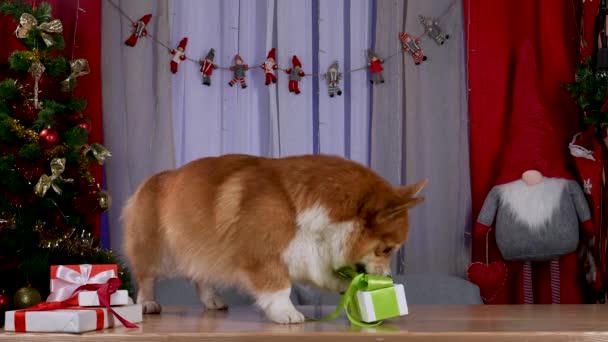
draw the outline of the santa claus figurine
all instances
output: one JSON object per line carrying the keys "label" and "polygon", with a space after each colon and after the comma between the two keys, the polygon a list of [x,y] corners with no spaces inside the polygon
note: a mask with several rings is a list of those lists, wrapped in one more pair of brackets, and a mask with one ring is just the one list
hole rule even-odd
{"label": "santa claus figurine", "polygon": [[275,70],[278,69],[278,65],[276,63],[276,49],[272,48],[269,52],[267,58],[261,67],[265,74],[265,85],[270,85],[271,82],[276,84],[277,78],[275,74]]}
{"label": "santa claus figurine", "polygon": [[188,41],[188,37],[183,37],[179,44],[177,48],[171,50],[172,58],[170,64],[170,69],[173,74],[177,73],[179,64],[184,60],[186,59],[185,50]]}
{"label": "santa claus figurine", "polygon": [[204,59],[199,62],[201,66],[200,70],[202,77],[202,83],[205,85],[210,86],[211,84],[211,76],[215,67],[218,67],[213,63],[214,59],[214,55],[215,51],[212,47]]}
{"label": "santa claus figurine", "polygon": [[288,87],[290,92],[294,92],[296,94],[300,94],[299,86],[299,82],[305,75],[304,71],[302,71],[302,65],[295,54],[292,58],[292,67],[284,71],[289,75],[289,83]]}
{"label": "santa claus figurine", "polygon": [[582,303],[580,282],[582,275],[576,252],[579,242],[579,235],[585,242],[594,231],[589,208],[583,192],[570,167],[568,153],[569,133],[559,117],[560,110],[550,110],[542,96],[541,86],[535,76],[538,75],[531,46],[525,43],[518,62],[514,84],[513,105],[508,128],[508,139],[505,143],[500,171],[496,183],[485,199],[474,229],[475,239],[484,241],[489,231],[494,224],[496,244],[504,260],[508,262],[508,273],[512,280],[501,290],[510,292],[510,303]]}

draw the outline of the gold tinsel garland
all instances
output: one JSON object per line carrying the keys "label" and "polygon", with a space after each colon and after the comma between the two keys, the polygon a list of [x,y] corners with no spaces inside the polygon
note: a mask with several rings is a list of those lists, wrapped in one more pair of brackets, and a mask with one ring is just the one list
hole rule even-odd
{"label": "gold tinsel garland", "polygon": [[20,124],[18,119],[10,118],[6,118],[7,121],[11,127],[12,131],[16,134],[18,138],[28,141],[28,142],[37,143],[39,139],[39,135],[36,131],[27,128]]}
{"label": "gold tinsel garland", "polygon": [[60,145],[48,150],[45,150],[43,154],[44,154],[45,157],[54,158],[55,158],[66,153],[68,149],[68,146],[66,145]]}
{"label": "gold tinsel garland", "polygon": [[95,184],[95,180],[89,170],[89,162],[85,155],[83,154],[82,154],[79,159],[79,171],[82,176],[86,178],[90,185],[94,186]]}

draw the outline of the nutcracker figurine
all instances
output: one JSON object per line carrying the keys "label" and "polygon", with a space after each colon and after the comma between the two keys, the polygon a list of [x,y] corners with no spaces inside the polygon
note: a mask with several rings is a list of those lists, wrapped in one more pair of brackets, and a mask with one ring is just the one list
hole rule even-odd
{"label": "nutcracker figurine", "polygon": [[341,96],[342,92],[339,86],[339,82],[342,78],[342,74],[338,70],[339,66],[337,60],[330,65],[330,66],[324,76],[328,84],[328,93],[330,97],[334,97],[336,95]]}
{"label": "nutcracker figurine", "polygon": [[419,22],[423,25],[426,35],[428,36],[439,45],[444,45],[445,40],[449,39],[449,35],[444,32],[439,26],[438,21],[433,18],[429,17],[425,17],[419,14]]}
{"label": "nutcracker figurine", "polygon": [[419,65],[422,61],[426,61],[427,57],[423,53],[421,46],[421,42],[419,38],[413,38],[409,34],[402,32],[399,33],[399,38],[401,42],[403,51],[404,51],[410,54],[416,65]]}
{"label": "nutcracker figurine", "polygon": [[205,85],[210,86],[211,84],[211,76],[213,71],[217,66],[213,63],[214,57],[214,50],[212,47],[204,59],[199,62],[201,66],[200,70],[202,77],[202,83]]}

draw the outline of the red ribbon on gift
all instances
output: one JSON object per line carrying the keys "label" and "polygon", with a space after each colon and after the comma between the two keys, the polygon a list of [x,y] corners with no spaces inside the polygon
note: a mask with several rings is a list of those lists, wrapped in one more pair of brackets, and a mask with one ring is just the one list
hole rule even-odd
{"label": "red ribbon on gift", "polygon": [[26,332],[26,313],[34,311],[49,311],[61,309],[82,310],[96,310],[96,330],[100,330],[104,329],[104,314],[103,310],[99,309],[84,308],[76,307],[72,307],[66,300],[61,302],[43,302],[27,309],[16,311],[14,317],[15,332]]}
{"label": "red ribbon on gift", "polygon": [[122,283],[122,281],[118,278],[111,278],[104,284],[87,284],[83,285],[76,289],[76,290],[70,299],[63,301],[70,303],[72,299],[76,296],[79,291],[89,291],[96,290],[99,299],[100,305],[104,307],[116,317],[125,327],[130,328],[138,328],[138,326],[128,321],[115,312],[110,305],[110,299],[111,295],[117,291]]}

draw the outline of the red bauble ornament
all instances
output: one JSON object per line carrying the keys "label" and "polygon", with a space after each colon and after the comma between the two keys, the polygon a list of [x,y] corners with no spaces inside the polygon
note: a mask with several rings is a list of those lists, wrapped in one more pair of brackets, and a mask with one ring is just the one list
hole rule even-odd
{"label": "red bauble ornament", "polygon": [[[10,310],[12,301],[11,302],[11,297],[5,289],[1,289],[3,290],[0,290],[0,313]],[[4,316],[3,313],[2,316]]]}
{"label": "red bauble ornament", "polygon": [[7,146],[4,144],[0,144],[0,155],[5,154],[3,155],[12,154],[18,154],[20,150],[20,147],[18,146]]}
{"label": "red bauble ornament", "polygon": [[50,215],[50,222],[57,228],[61,230],[66,230],[70,228],[70,224],[68,222],[67,217],[64,216],[63,213],[58,210],[54,210]]}
{"label": "red bauble ornament", "polygon": [[90,133],[91,129],[91,124],[89,119],[87,118],[82,118],[77,121],[76,126],[80,127],[86,130]]}
{"label": "red bauble ornament", "polygon": [[12,111],[11,115],[15,118],[30,124],[34,122],[38,119],[38,115],[39,111],[38,109],[34,108],[33,103],[28,103],[24,105],[20,104],[16,104],[12,106]]}
{"label": "red bauble ornament", "polygon": [[65,117],[66,121],[73,122],[79,121],[79,120],[83,119],[82,114],[81,114],[77,112],[72,112],[74,113],[65,114]]}
{"label": "red bauble ornament", "polygon": [[80,177],[77,181],[78,190],[78,195],[71,200],[72,208],[78,213],[83,216],[89,215],[98,211],[101,210],[99,203],[99,189],[95,186],[91,185],[84,177]]}
{"label": "red bauble ornament", "polygon": [[[47,74],[43,74],[40,79],[38,85],[39,93],[38,91],[39,99],[44,103],[45,98],[51,99],[58,102],[64,102],[69,98],[70,94],[61,91],[60,81],[54,79]],[[33,99],[34,85],[34,79],[29,72],[26,77],[20,83],[24,85],[29,97]]]}
{"label": "red bauble ornament", "polygon": [[32,193],[32,194],[27,193],[17,194],[10,193],[6,195],[6,197],[9,201],[13,207],[20,209],[33,204],[37,201],[39,197],[36,195]]}
{"label": "red bauble ornament", "polygon": [[18,158],[15,162],[15,166],[16,168],[24,179],[31,182],[36,181],[40,178],[45,171],[45,166],[41,161],[33,162],[26,160],[22,158]]}
{"label": "red bauble ornament", "polygon": [[55,130],[51,128],[45,128],[40,132],[39,137],[39,143],[45,148],[51,148],[57,146],[59,142],[59,133]]}
{"label": "red bauble ornament", "polygon": [[0,290],[0,327],[4,326],[5,312],[10,310],[11,308],[12,302],[11,297],[5,289],[1,289],[3,290]]}

